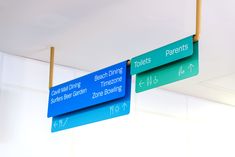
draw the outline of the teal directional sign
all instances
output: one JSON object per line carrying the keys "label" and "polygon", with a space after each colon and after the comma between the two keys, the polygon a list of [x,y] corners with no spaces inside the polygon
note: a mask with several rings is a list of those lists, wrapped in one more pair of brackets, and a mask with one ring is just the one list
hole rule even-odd
{"label": "teal directional sign", "polygon": [[136,92],[140,92],[157,87],[171,83],[197,75],[199,71],[198,54],[198,42],[194,42],[196,43],[193,43],[193,55],[177,61],[168,64],[157,68],[152,69],[136,75]]}
{"label": "teal directional sign", "polygon": [[192,55],[193,53],[193,36],[189,36],[191,37],[188,37],[178,41],[162,47],[151,51],[131,59],[131,73],[132,75],[140,73],[157,67],[170,63],[175,61]]}

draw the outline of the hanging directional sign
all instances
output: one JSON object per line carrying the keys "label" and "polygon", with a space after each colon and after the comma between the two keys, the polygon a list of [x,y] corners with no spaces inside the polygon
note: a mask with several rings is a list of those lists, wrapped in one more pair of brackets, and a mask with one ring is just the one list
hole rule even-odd
{"label": "hanging directional sign", "polygon": [[136,75],[136,92],[140,92],[157,87],[171,83],[177,81],[191,77],[197,75],[199,71],[198,54],[198,42],[194,42],[196,43],[193,43],[193,55],[189,57],[171,63],[164,66],[158,67]]}
{"label": "hanging directional sign", "polygon": [[141,55],[133,58],[131,60],[131,73],[132,75],[140,73],[157,67],[170,63],[175,61],[192,55],[193,53],[193,36],[191,36],[170,44],[154,50]]}
{"label": "hanging directional sign", "polygon": [[130,69],[131,68],[127,67],[126,78],[125,95],[124,97],[107,102],[94,106],[84,109],[76,111],[59,116],[53,117],[51,130],[53,131],[51,132],[55,132],[75,127],[91,123],[116,117],[128,114],[130,111],[130,107],[131,87],[131,80]]}
{"label": "hanging directional sign", "polygon": [[126,74],[127,61],[120,63],[81,77],[51,88],[49,94],[48,117],[52,117],[56,116],[77,110],[83,109],[89,107],[105,102],[123,97],[125,96],[126,80]]}

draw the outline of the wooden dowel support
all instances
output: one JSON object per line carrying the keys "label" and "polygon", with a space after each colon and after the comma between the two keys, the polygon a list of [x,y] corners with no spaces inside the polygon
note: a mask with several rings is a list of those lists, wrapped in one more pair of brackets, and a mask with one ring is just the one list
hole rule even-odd
{"label": "wooden dowel support", "polygon": [[[196,0],[196,32],[194,36],[194,42],[197,42],[198,41],[200,37],[201,27],[201,6],[202,0]],[[50,50],[50,65],[49,80],[49,88],[53,87],[54,70],[54,47],[51,47]],[[129,67],[131,63],[130,59],[127,63],[127,64]]]}
{"label": "wooden dowel support", "polygon": [[53,83],[54,71],[54,47],[51,47],[50,50],[50,64],[49,79],[49,88],[53,87]]}
{"label": "wooden dowel support", "polygon": [[194,42],[197,42],[198,41],[200,37],[201,27],[201,11],[202,1],[200,0],[196,0],[196,32],[194,38]]}

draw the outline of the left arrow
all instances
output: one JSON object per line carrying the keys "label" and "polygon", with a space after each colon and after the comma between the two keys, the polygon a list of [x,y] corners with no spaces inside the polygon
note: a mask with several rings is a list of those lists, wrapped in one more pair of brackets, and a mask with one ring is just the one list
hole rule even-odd
{"label": "left arrow", "polygon": [[140,88],[142,88],[144,83],[141,79],[139,83]]}

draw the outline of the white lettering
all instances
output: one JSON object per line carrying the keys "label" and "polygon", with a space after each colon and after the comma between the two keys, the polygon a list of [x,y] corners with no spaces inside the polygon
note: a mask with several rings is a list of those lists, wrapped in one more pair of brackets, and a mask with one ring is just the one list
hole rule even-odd
{"label": "white lettering", "polygon": [[137,66],[137,68],[141,66],[143,66],[147,64],[150,64],[151,62],[151,58],[147,58],[143,59],[139,61],[135,61],[134,64],[136,68]]}
{"label": "white lettering", "polygon": [[110,70],[109,72],[109,76],[118,75],[116,74],[121,75],[123,72],[123,68],[118,68],[120,69]]}
{"label": "white lettering", "polygon": [[56,89],[58,90],[52,90],[51,95],[52,96],[56,96],[54,95],[60,94],[60,89]]}
{"label": "white lettering", "polygon": [[188,44],[184,44],[186,45],[183,45],[179,47],[169,50],[164,51],[166,52],[165,55],[166,53],[166,57],[171,56],[175,54],[177,54],[184,51],[188,50]]}
{"label": "white lettering", "polygon": [[69,86],[69,90],[72,90],[77,88],[78,90],[81,86],[81,82],[77,82],[79,83],[70,84]]}
{"label": "white lettering", "polygon": [[51,104],[52,104],[63,101],[63,96],[59,96],[61,97],[52,98],[51,100]]}
{"label": "white lettering", "polygon": [[73,92],[73,97],[74,97],[87,93],[87,88],[83,88],[85,89],[78,90]]}
{"label": "white lettering", "polygon": [[92,95],[92,99],[99,98],[97,97],[102,97],[103,95],[103,91],[99,91],[101,92],[93,92]]}
{"label": "white lettering", "polygon": [[112,79],[108,81],[102,81],[101,83],[101,87],[109,86],[110,85],[115,84],[119,82],[122,82],[122,77],[117,77],[119,78]]}
{"label": "white lettering", "polygon": [[98,81],[106,78],[107,76],[108,78],[108,73],[106,72],[100,75],[95,75],[94,80],[94,81]]}
{"label": "white lettering", "polygon": [[64,87],[61,88],[61,93],[68,91],[68,86],[66,86]]}
{"label": "white lettering", "polygon": [[104,95],[108,95],[113,93],[118,92],[120,93],[122,90],[122,86],[116,86],[110,89],[105,89],[104,91]]}
{"label": "white lettering", "polygon": [[72,93],[68,93],[70,94],[64,94],[64,100],[66,100],[72,98]]}

